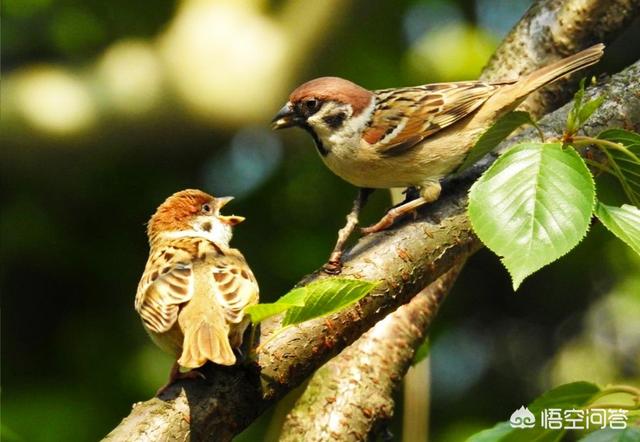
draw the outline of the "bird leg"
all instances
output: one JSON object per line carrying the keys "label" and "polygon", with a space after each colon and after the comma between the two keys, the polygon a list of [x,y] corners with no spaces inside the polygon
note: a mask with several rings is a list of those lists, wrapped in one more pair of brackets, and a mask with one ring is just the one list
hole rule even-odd
{"label": "bird leg", "polygon": [[353,206],[346,218],[347,221],[344,227],[339,230],[338,234],[338,238],[336,243],[327,263],[322,267],[326,274],[339,274],[342,269],[342,264],[341,260],[345,245],[348,239],[355,229],[359,221],[359,214],[366,203],[373,190],[369,188],[360,188],[357,196],[354,201]]}
{"label": "bird leg", "polygon": [[361,229],[363,234],[369,234],[381,231],[386,229],[394,223],[396,219],[405,215],[428,203],[423,196],[391,209],[375,224]]}
{"label": "bird leg", "polygon": [[369,234],[381,231],[386,229],[394,223],[396,219],[416,210],[420,207],[436,200],[439,198],[441,191],[441,186],[439,181],[428,181],[423,185],[420,193],[420,197],[407,201],[411,195],[407,191],[407,199],[401,204],[389,210],[382,219],[375,224],[361,229],[363,234]]}
{"label": "bird leg", "polygon": [[405,196],[404,200],[397,204],[393,207],[392,208],[400,206],[411,201],[420,197],[420,189],[414,186],[410,186],[412,187],[408,187],[402,192]]}
{"label": "bird leg", "polygon": [[203,373],[195,369],[185,372],[180,372],[180,365],[175,361],[171,369],[167,383],[159,389],[156,394],[158,397],[166,391],[174,382],[178,380],[193,379],[206,379]]}

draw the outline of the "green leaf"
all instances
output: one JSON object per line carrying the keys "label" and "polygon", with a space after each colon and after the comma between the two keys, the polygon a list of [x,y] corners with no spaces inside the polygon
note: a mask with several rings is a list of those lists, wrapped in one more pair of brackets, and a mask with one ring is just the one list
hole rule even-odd
{"label": "green leaf", "polygon": [[578,112],[578,127],[581,127],[598,108],[600,107],[604,100],[604,96],[599,96],[585,103],[581,107]]}
{"label": "green leaf", "polygon": [[430,349],[430,341],[427,336],[418,348],[415,353],[413,358],[412,365],[416,365],[417,364],[423,360],[429,355]]}
{"label": "green leaf", "polygon": [[560,143],[523,143],[510,148],[495,162],[471,188],[468,209],[471,223],[477,235],[487,247],[503,258],[502,262],[511,274],[514,290],[518,288],[524,278],[567,253],[580,242],[587,232],[595,201],[595,188],[592,176],[583,161],[572,147],[564,149]]}
{"label": "green leaf", "polygon": [[300,288],[295,288],[274,303],[264,303],[251,306],[245,308],[245,313],[249,314],[254,325],[259,323],[270,317],[285,311],[296,306],[304,306],[305,302],[305,297],[307,293],[303,286]]}
{"label": "green leaf", "polygon": [[289,292],[281,297],[276,303],[280,303],[295,306],[304,306],[307,293],[306,287],[298,287],[293,289]]}
{"label": "green leaf", "polygon": [[580,82],[579,88],[574,97],[574,103],[572,108],[567,115],[567,121],[566,130],[568,134],[573,135],[588,119],[602,103],[604,100],[604,96],[597,97],[590,101],[584,102],[585,88],[584,89],[585,79],[583,78]]}
{"label": "green leaf", "polygon": [[637,207],[625,204],[621,207],[609,206],[598,202],[595,211],[597,218],[616,236],[632,248],[636,253],[640,255],[640,211]]}
{"label": "green leaf", "polygon": [[608,129],[600,133],[598,136],[599,139],[603,139],[621,143],[627,147],[634,146],[640,148],[640,134],[622,129],[616,128]]}
{"label": "green leaf", "polygon": [[634,205],[640,205],[640,160],[640,134],[620,129],[610,129],[604,131],[597,136],[600,139],[622,144],[632,156],[624,152],[613,149],[607,149],[610,161],[614,163],[609,167],[614,175],[616,175],[629,199]]}
{"label": "green leaf", "polygon": [[595,431],[580,439],[580,442],[640,442],[640,429],[632,427],[628,427],[625,429],[614,429],[608,428]]}
{"label": "green leaf", "polygon": [[482,135],[471,150],[458,170],[460,172],[471,166],[485,155],[493,150],[497,146],[517,128],[524,124],[536,125],[528,112],[518,111],[513,111],[503,116],[486,131]]}
{"label": "green leaf", "polygon": [[283,321],[283,326],[294,325],[312,319],[330,314],[339,311],[360,300],[372,290],[378,283],[361,280],[338,278],[329,278],[314,282],[304,287],[306,291],[305,302],[304,306],[293,307],[288,310]]}
{"label": "green leaf", "polygon": [[598,386],[585,382],[576,382],[562,385],[545,393],[528,405],[527,409],[533,414],[536,419],[535,427],[524,429],[511,427],[509,421],[497,423],[494,427],[479,432],[468,438],[466,442],[523,442],[534,441],[538,442],[559,441],[564,434],[565,430],[558,430],[546,429],[541,426],[541,414],[543,409],[556,408],[564,409],[582,408],[590,404],[601,390]]}
{"label": "green leaf", "polygon": [[569,112],[567,116],[567,122],[566,127],[567,133],[572,134],[579,128],[578,117],[579,111],[582,106],[582,100],[583,100],[585,91],[584,88],[585,79],[583,77],[579,83],[579,87],[574,96],[574,100],[572,109]]}
{"label": "green leaf", "polygon": [[597,385],[586,382],[576,382],[565,384],[546,392],[531,403],[528,407],[532,413],[536,414],[546,408],[554,408],[569,409],[588,405],[601,390]]}
{"label": "green leaf", "polygon": [[514,432],[514,428],[510,426],[509,422],[499,422],[493,428],[486,429],[474,434],[467,439],[466,442],[487,442],[502,441],[508,435],[513,432]]}

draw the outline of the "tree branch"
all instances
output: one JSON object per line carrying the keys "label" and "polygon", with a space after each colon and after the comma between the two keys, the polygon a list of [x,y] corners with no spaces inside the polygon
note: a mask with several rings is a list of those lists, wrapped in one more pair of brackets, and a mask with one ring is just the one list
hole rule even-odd
{"label": "tree branch", "polygon": [[[468,182],[456,182],[442,199],[429,207],[429,215],[423,214],[413,222],[401,224],[392,230],[362,238],[345,256],[344,276],[382,281],[382,285],[355,307],[331,316],[330,321],[314,320],[286,330],[269,341],[259,352],[256,365],[225,367],[209,365],[205,367],[206,380],[178,382],[166,391],[165,395],[136,405],[129,416],[107,436],[107,440],[209,439],[215,435],[216,440],[228,440],[247,426],[269,405],[301,382],[326,361],[338,353],[389,312],[410,300],[412,296],[455,266],[459,265],[480,246],[472,231],[465,213]],[[640,123],[640,74],[638,63],[594,89],[611,97],[593,117],[585,133],[592,134],[605,127],[623,126],[636,128]],[[542,123],[545,128],[548,121],[565,121],[566,107],[544,119]],[[276,318],[264,327],[266,337],[279,324]],[[304,284],[327,276],[318,271],[300,283]]]}
{"label": "tree branch", "polygon": [[380,321],[354,343],[318,370],[291,412],[287,417],[279,441],[299,441],[302,433],[305,441],[346,440],[367,440],[367,436],[376,432],[378,428],[392,417],[394,406],[392,394],[402,380],[413,359],[415,350],[423,341],[430,325],[462,267],[462,263],[455,266],[418,294],[407,304],[399,308]]}

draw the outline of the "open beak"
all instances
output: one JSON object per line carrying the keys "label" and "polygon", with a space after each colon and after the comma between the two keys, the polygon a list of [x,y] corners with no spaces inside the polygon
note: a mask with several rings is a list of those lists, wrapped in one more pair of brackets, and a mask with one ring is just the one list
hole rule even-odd
{"label": "open beak", "polygon": [[272,121],[272,129],[277,130],[299,125],[302,121],[299,116],[297,116],[290,102],[288,102],[280,109]]}
{"label": "open beak", "polygon": [[[220,221],[228,225],[233,226],[237,225],[245,220],[245,218],[241,216],[231,215],[226,216],[224,215],[218,214],[217,217]],[[229,195],[228,197],[223,197],[217,198],[219,204],[218,209],[219,210],[235,198]]]}

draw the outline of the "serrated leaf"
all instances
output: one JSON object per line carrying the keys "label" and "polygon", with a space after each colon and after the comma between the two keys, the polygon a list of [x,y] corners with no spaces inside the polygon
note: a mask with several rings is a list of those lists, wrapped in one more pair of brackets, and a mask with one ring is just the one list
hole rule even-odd
{"label": "serrated leaf", "polygon": [[595,201],[595,188],[592,176],[581,158],[572,148],[563,149],[561,143],[522,143],[508,150],[492,165],[472,187],[470,191],[468,214],[475,232],[485,245],[502,258],[502,262],[511,274],[514,290],[518,288],[524,278],[567,253],[580,242],[587,232]]}
{"label": "serrated leaf", "polygon": [[601,390],[598,386],[585,382],[575,382],[557,387],[545,393],[529,404],[527,408],[536,418],[535,428],[513,428],[508,421],[498,423],[494,427],[479,432],[468,438],[466,442],[526,442],[531,441],[544,442],[559,441],[566,431],[562,430],[545,429],[540,424],[542,410],[550,408],[568,409],[585,407],[593,401]]}
{"label": "serrated leaf", "polygon": [[619,175],[614,173],[620,182],[631,203],[636,204],[640,204],[640,161],[636,161],[640,158],[640,134],[620,129],[610,129],[604,131],[598,135],[599,139],[620,143],[636,156],[635,159],[622,152],[612,149],[607,150],[611,159],[615,164],[613,168],[614,172],[616,168],[620,171]]}
{"label": "serrated leaf", "polygon": [[628,427],[625,429],[614,429],[608,428],[595,431],[580,439],[579,442],[640,442],[640,429],[632,427]]}
{"label": "serrated leaf", "polygon": [[250,315],[251,320],[254,325],[259,323],[270,317],[285,311],[296,306],[304,306],[305,302],[305,297],[307,293],[303,286],[299,288],[295,288],[274,303],[262,303],[245,308],[245,313]]}
{"label": "serrated leaf", "polygon": [[602,103],[604,101],[604,97],[600,96],[586,102],[584,101],[585,89],[585,77],[580,82],[579,87],[574,96],[573,108],[568,112],[567,119],[566,132],[571,135],[575,133],[588,119]]}
{"label": "serrated leaf", "polygon": [[566,130],[569,134],[573,134],[579,127],[578,121],[578,117],[579,111],[582,106],[582,102],[584,97],[585,90],[584,89],[585,80],[583,77],[580,81],[578,89],[574,95],[573,106],[568,113],[567,118]]}
{"label": "serrated leaf", "polygon": [[304,306],[290,308],[286,313],[283,322],[283,326],[294,325],[312,319],[324,316],[339,311],[360,300],[372,290],[378,283],[361,280],[338,278],[329,278],[314,282],[304,287],[306,291],[305,302]]}
{"label": "serrated leaf", "polygon": [[430,351],[430,341],[428,337],[424,339],[424,340],[418,348],[415,353],[413,358],[412,365],[415,365],[424,360],[429,355]]}
{"label": "serrated leaf", "polygon": [[602,104],[604,100],[604,96],[599,96],[583,104],[579,110],[577,118],[578,122],[578,127],[581,127],[597,109]]}
{"label": "serrated leaf", "polygon": [[640,255],[640,211],[637,207],[625,204],[621,207],[609,206],[599,202],[596,207],[595,212],[598,219],[616,236],[632,248],[636,253]]}
{"label": "serrated leaf", "polygon": [[507,114],[501,118],[486,131],[482,135],[471,150],[458,170],[459,173],[471,166],[486,154],[490,152],[496,147],[517,128],[524,124],[529,124],[536,125],[528,112],[518,111],[514,111]]}

